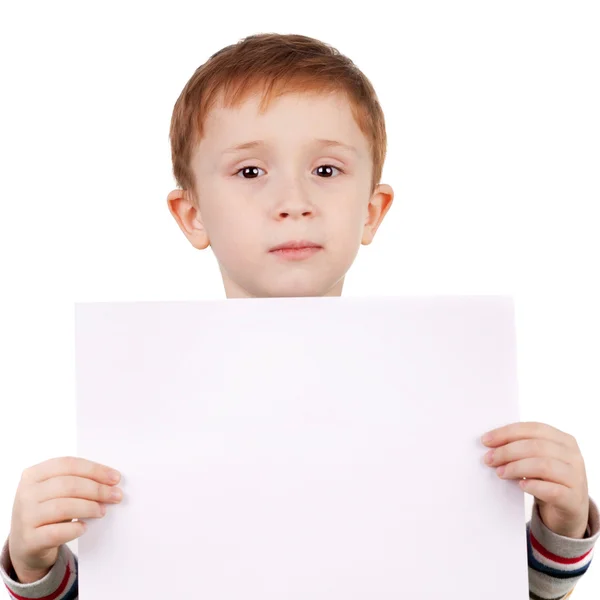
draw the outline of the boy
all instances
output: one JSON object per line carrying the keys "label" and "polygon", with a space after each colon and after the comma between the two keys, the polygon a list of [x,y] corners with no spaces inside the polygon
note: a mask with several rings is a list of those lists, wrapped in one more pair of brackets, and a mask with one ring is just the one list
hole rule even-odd
{"label": "boy", "polygon": [[[219,264],[227,298],[341,295],[345,276],[361,245],[370,243],[393,201],[393,190],[380,182],[386,147],[384,117],[371,84],[350,60],[321,42],[300,35],[254,35],[216,53],[194,73],[175,104],[170,133],[174,174],[180,188],[168,194],[169,210],[195,249],[211,246]],[[566,598],[590,564],[593,545],[600,535],[598,508],[588,497],[585,466],[574,438],[544,424],[518,423],[497,429],[482,441],[491,449],[484,460],[503,478],[520,480],[521,487],[537,499],[528,529],[530,598]],[[62,600],[77,598],[77,559],[65,544],[85,532],[84,519],[103,516],[107,503],[119,503],[122,494],[106,467],[76,457],[50,460],[25,470],[16,493],[10,534],[2,552],[0,573],[11,597]]]}

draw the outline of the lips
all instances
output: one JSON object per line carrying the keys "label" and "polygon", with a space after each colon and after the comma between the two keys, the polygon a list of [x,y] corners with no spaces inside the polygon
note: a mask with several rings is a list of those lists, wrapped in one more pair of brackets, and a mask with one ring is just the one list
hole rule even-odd
{"label": "lips", "polygon": [[315,249],[323,248],[318,244],[308,241],[300,240],[302,241],[290,241],[271,248],[270,252],[273,252],[289,250]]}
{"label": "lips", "polygon": [[270,249],[270,253],[282,259],[289,260],[304,260],[323,250],[322,246],[313,242],[304,240],[298,241],[289,241],[274,247]]}

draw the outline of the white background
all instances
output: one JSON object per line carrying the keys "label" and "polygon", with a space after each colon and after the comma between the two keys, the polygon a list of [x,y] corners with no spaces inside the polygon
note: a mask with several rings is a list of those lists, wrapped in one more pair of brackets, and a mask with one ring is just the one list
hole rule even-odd
{"label": "white background", "polygon": [[[167,211],[166,194],[174,187],[167,131],[174,102],[193,71],[217,49],[257,32],[300,33],[320,38],[348,54],[373,82],[385,111],[390,142],[383,180],[395,187],[396,201],[373,246],[363,249],[347,281],[345,295],[444,294],[512,294],[516,298],[522,419],[547,422],[577,436],[587,462],[591,495],[600,500],[600,295],[598,291],[600,179],[600,6],[595,2],[511,1],[500,3],[477,2],[303,3],[105,2],[14,3],[3,9],[0,21],[1,90],[0,104],[0,539],[8,536],[13,498],[23,468],[50,458],[75,453],[73,306],[74,301],[181,300],[224,297],[213,256],[192,249]],[[590,598],[600,590],[600,568],[595,564],[579,585],[573,598]]]}

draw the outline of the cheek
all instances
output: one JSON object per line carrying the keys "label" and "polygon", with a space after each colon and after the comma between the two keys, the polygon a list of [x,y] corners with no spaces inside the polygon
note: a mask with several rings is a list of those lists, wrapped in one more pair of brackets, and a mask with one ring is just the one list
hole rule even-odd
{"label": "cheek", "polygon": [[360,244],[365,222],[367,218],[367,210],[363,203],[354,202],[343,207],[333,216],[333,224],[336,238],[345,245],[351,245]]}
{"label": "cheek", "polygon": [[250,211],[244,210],[242,206],[229,204],[223,201],[220,205],[211,207],[203,216],[206,229],[213,251],[219,260],[229,262],[234,261],[239,263],[240,257],[247,256],[256,246],[256,239],[260,231],[258,224]]}
{"label": "cheek", "polygon": [[203,208],[202,206],[202,218],[207,231],[210,237],[233,236],[241,229],[243,221],[249,217],[244,212],[244,206],[237,202],[232,202],[231,195],[222,193],[213,193]]}

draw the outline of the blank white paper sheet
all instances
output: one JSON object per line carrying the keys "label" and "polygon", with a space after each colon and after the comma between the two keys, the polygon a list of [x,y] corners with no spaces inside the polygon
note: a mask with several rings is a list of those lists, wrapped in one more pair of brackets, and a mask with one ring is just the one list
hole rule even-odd
{"label": "blank white paper sheet", "polygon": [[80,596],[88,600],[115,598],[235,600],[402,600],[527,598],[528,586],[524,497],[516,482],[502,480],[481,461],[485,450],[479,439],[485,431],[519,420],[513,299],[501,296],[436,296],[432,297],[248,299],[188,302],[86,303],[75,306],[78,456],[120,469],[125,498],[120,505],[109,505],[105,518],[88,520],[89,529],[78,541]]}

